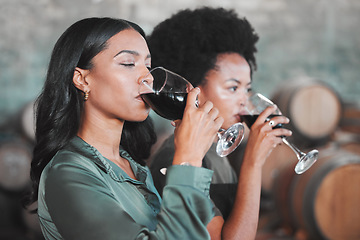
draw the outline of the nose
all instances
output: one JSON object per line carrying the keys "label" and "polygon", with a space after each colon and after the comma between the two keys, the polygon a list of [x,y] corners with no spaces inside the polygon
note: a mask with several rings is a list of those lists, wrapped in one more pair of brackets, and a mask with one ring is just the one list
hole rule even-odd
{"label": "nose", "polygon": [[249,92],[248,94],[247,90],[243,90],[245,91],[241,91],[239,94],[238,99],[240,106],[245,106],[247,102],[249,97]]}
{"label": "nose", "polygon": [[152,84],[152,83],[154,79],[152,75],[150,70],[146,67],[141,75],[139,83],[140,85],[143,82],[148,84],[148,85]]}

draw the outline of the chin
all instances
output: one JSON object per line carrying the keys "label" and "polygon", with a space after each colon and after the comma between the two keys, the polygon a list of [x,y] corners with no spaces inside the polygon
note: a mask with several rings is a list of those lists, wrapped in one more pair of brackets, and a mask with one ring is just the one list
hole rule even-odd
{"label": "chin", "polygon": [[149,111],[148,111],[145,113],[140,115],[140,114],[135,117],[134,119],[128,121],[137,122],[141,122],[146,120],[146,119],[149,115]]}
{"label": "chin", "polygon": [[224,129],[228,129],[229,128],[233,125],[239,122],[238,120],[237,122],[237,119],[233,121],[224,122],[223,127]]}
{"label": "chin", "polygon": [[223,123],[222,128],[226,130],[232,126],[234,124],[224,124]]}

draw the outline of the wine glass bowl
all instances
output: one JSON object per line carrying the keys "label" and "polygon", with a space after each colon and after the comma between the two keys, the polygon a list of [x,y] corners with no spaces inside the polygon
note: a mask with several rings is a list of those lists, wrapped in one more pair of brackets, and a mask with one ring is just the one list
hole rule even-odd
{"label": "wine glass bowl", "polygon": [[[149,72],[147,76],[144,77],[139,86],[139,93],[143,100],[160,116],[169,120],[173,120],[182,119],[186,103],[188,93],[193,87],[190,82],[181,76],[162,67],[156,67]],[[223,157],[227,155],[237,148],[237,147],[241,142],[244,136],[244,126],[240,123],[236,123],[226,130],[222,129],[218,130],[218,140],[216,150],[218,155]],[[195,102],[196,106],[198,106],[198,102]],[[146,79],[152,79],[151,82]]]}
{"label": "wine glass bowl", "polygon": [[[139,91],[140,95],[145,102],[160,116],[169,120],[174,120],[182,118],[184,109],[186,104],[186,100],[188,92],[193,88],[190,82],[189,82],[184,78],[179,75],[161,67],[158,67],[151,70],[148,74],[141,82],[139,87]],[[150,84],[146,79],[150,79],[148,75],[151,75],[153,80]]]}
{"label": "wine glass bowl", "polygon": [[[273,102],[261,94],[259,93],[253,93],[249,98],[245,106],[245,113],[242,117],[249,128],[251,128],[252,125],[256,120],[260,113],[264,111],[267,107],[272,106],[277,106]],[[295,172],[298,174],[302,174],[307,170],[317,161],[318,157],[318,150],[314,149],[307,153],[300,151],[295,145],[291,143],[283,136],[281,136],[282,140],[287,146],[291,148],[296,155],[298,160],[298,162],[295,167]],[[282,115],[280,109],[276,107],[275,111],[268,117],[267,121],[270,121],[271,118],[277,116]],[[278,128],[282,127],[282,124],[278,124],[272,128]]]}

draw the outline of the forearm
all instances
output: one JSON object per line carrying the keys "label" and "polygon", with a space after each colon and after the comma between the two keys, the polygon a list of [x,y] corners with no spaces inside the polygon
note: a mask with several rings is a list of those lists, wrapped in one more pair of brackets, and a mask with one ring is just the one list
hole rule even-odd
{"label": "forearm", "polygon": [[222,239],[254,239],[256,234],[258,222],[260,201],[261,183],[261,166],[256,165],[252,163],[251,159],[245,159],[240,173],[239,178],[238,188],[235,201],[232,212],[227,220],[224,224],[222,231]]}

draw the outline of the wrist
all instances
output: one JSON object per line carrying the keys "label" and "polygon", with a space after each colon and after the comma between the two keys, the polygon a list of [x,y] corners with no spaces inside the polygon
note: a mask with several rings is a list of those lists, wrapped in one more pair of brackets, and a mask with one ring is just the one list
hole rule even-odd
{"label": "wrist", "polygon": [[188,162],[183,162],[178,165],[185,166],[193,166]]}
{"label": "wrist", "polygon": [[173,165],[191,166],[197,167],[201,167],[202,165],[202,160],[198,161],[194,160],[194,158],[181,156],[181,157],[175,154],[173,160]]}
{"label": "wrist", "polygon": [[247,169],[250,170],[260,171],[261,173],[264,163],[262,162],[256,161],[256,159],[250,158],[245,158],[244,156],[244,160],[242,166]]}

